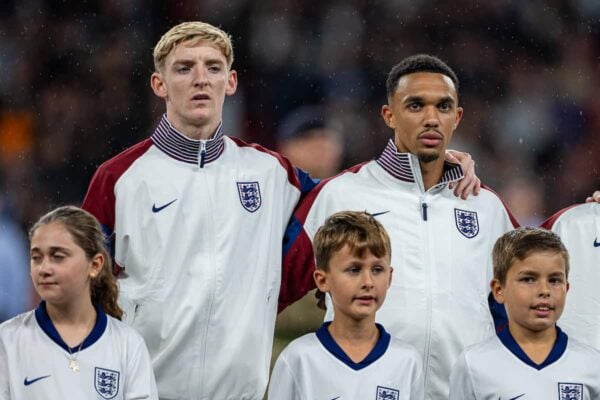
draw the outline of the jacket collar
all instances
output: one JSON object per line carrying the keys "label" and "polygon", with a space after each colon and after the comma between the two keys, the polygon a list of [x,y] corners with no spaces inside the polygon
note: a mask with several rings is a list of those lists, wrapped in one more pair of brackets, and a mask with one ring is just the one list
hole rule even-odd
{"label": "jacket collar", "polygon": [[[222,130],[222,123],[220,123],[211,139],[205,140],[197,140],[189,138],[174,128],[168,120],[166,114],[164,114],[151,137],[152,142],[162,151],[173,158],[183,162],[200,165],[201,167],[208,163],[215,161],[223,152],[224,148],[224,142]],[[202,149],[204,146],[205,152],[202,160]]]}
{"label": "jacket collar", "polygon": [[[418,159],[414,154],[408,153],[399,153],[393,140],[390,139],[382,153],[375,161],[389,174],[401,181],[413,183],[417,182],[422,182],[422,176]],[[444,170],[441,178],[439,182],[436,186],[441,186],[453,181],[458,181],[464,177],[461,167],[457,164],[450,163],[446,161],[444,164]]]}

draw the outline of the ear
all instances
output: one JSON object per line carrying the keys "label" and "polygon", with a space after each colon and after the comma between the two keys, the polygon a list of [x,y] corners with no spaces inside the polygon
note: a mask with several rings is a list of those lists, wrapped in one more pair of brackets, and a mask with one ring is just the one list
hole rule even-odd
{"label": "ear", "polygon": [[386,104],[387,105],[383,105],[381,111],[381,115],[383,119],[387,126],[393,129],[395,129],[395,121],[394,116],[392,110],[390,106]]}
{"label": "ear", "polygon": [[89,277],[92,279],[96,278],[100,273],[102,269],[104,266],[105,258],[103,254],[99,253],[98,253],[91,259],[90,264]]}
{"label": "ear", "polygon": [[388,288],[392,285],[391,284],[392,281],[394,268],[390,266],[390,273],[389,277]]}
{"label": "ear", "polygon": [[151,75],[151,81],[150,83],[152,88],[155,95],[161,98],[166,100],[168,95],[167,90],[166,84],[163,77],[161,73],[155,72]]}
{"label": "ear", "polygon": [[229,96],[233,95],[236,91],[237,87],[237,73],[235,70],[231,70],[228,74],[228,81],[226,91],[226,95]]}
{"label": "ear", "polygon": [[567,281],[566,286],[566,291],[567,293],[570,289],[570,282]]}
{"label": "ear", "polygon": [[315,269],[315,270],[313,274],[313,278],[317,287],[321,292],[325,293],[329,292],[328,278],[326,272],[320,269]]}
{"label": "ear", "polygon": [[504,296],[503,288],[499,281],[497,279],[493,279],[490,283],[491,290],[495,300],[500,304],[504,304],[505,299]]}
{"label": "ear", "polygon": [[455,120],[453,130],[456,130],[462,118],[463,114],[463,108],[461,107],[457,107],[456,119]]}

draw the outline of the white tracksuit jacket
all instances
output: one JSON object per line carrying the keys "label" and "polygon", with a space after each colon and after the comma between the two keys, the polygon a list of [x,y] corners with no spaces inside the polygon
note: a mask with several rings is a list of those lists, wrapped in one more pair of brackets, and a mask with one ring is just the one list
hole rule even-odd
{"label": "white tracksuit jacket", "polygon": [[600,281],[600,203],[587,203],[568,207],[558,212],[543,223],[542,227],[549,229],[558,234],[569,252],[570,262],[570,270],[569,275],[570,289],[567,295],[566,305],[559,322],[561,326],[568,335],[596,348],[600,349],[600,291],[597,286]]}
{"label": "white tracksuit jacket", "polygon": [[115,259],[119,267],[120,302],[126,313],[125,321],[137,329],[145,340],[152,358],[160,399],[223,400],[262,399],[267,383],[281,274],[281,244],[288,221],[303,191],[315,184],[277,153],[222,135],[220,126],[212,140],[194,141],[177,132],[164,115],[153,135],[101,165],[92,180],[83,207],[95,215],[114,239]]}
{"label": "white tracksuit jacket", "polygon": [[[466,346],[480,341],[494,334],[493,322],[488,307],[487,298],[492,277],[491,252],[496,238],[517,225],[498,195],[485,188],[477,195],[464,200],[455,197],[447,184],[463,177],[459,166],[447,164],[441,182],[424,192],[418,159],[412,154],[398,153],[391,139],[379,159],[354,167],[328,180],[322,181],[299,205],[291,225],[296,231],[284,260],[285,267],[282,288],[293,289],[293,282],[304,281],[314,268],[311,241],[317,230],[332,213],[344,210],[366,211],[374,215],[384,226],[390,235],[392,246],[393,279],[384,304],[377,314],[377,318],[391,334],[416,347],[424,358],[425,399],[437,400],[447,398],[450,370],[459,354]],[[291,303],[297,296],[287,298],[282,295],[282,306]]]}

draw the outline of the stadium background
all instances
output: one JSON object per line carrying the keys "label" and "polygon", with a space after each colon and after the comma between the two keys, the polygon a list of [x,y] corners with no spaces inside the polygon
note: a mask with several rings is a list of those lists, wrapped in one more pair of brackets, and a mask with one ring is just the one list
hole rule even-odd
{"label": "stadium background", "polygon": [[[3,0],[0,4],[0,321],[13,315],[17,310],[34,306],[36,299],[24,284],[12,284],[8,278],[27,274],[27,256],[15,263],[14,253],[25,251],[24,232],[34,219],[58,204],[80,204],[96,165],[150,134],[165,105],[149,89],[153,45],[170,26],[185,20],[200,19],[222,27],[233,36],[239,83],[238,93],[225,101],[224,120],[225,133],[276,149],[281,121],[299,105],[317,105],[341,128],[344,146],[343,167],[375,157],[392,133],[382,122],[378,112],[385,101],[385,77],[390,68],[406,55],[423,52],[437,55],[455,69],[461,81],[460,96],[465,113],[451,147],[470,152],[477,163],[477,174],[503,196],[522,224],[536,224],[555,211],[574,202],[580,202],[600,185],[600,2],[592,0],[507,1],[416,1],[214,0],[191,1],[99,0],[73,1],[50,0]],[[307,300],[280,318],[277,347],[319,323],[320,313],[315,313],[312,300]]]}

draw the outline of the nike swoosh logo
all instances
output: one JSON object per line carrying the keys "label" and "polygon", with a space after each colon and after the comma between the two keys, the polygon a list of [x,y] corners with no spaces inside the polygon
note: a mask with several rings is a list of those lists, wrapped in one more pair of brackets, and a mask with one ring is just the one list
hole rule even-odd
{"label": "nike swoosh logo", "polygon": [[[526,394],[524,393],[515,397],[513,397],[507,400],[515,400],[520,398]],[[501,396],[499,399],[500,400],[502,400]]]}
{"label": "nike swoosh logo", "polygon": [[[390,210],[386,211],[370,214],[374,217],[382,215],[390,212]],[[334,399],[333,399],[331,400],[336,400]]]}
{"label": "nike swoosh logo", "polygon": [[24,385],[27,386],[32,384],[40,380],[50,377],[52,375],[45,375],[47,376],[42,376],[28,381],[27,376],[24,380]]}
{"label": "nike swoosh logo", "polygon": [[331,399],[332,400],[336,400],[340,398],[340,396],[336,397]]}
{"label": "nike swoosh logo", "polygon": [[156,206],[154,203],[152,207],[152,212],[155,213],[157,213],[161,211],[172,204],[179,199],[174,199],[174,200],[159,207],[156,207]]}
{"label": "nike swoosh logo", "polygon": [[597,237],[594,241],[594,247],[600,247],[600,241],[599,243]]}

